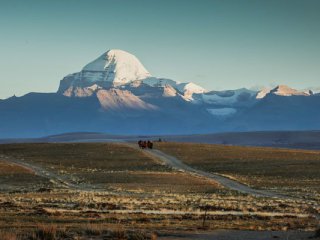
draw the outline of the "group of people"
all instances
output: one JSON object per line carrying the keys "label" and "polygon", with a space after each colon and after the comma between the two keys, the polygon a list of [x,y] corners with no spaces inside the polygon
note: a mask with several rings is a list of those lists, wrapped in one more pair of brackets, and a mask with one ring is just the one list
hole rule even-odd
{"label": "group of people", "polygon": [[153,142],[152,142],[148,140],[149,141],[144,141],[140,140],[139,139],[138,144],[141,149],[147,149],[145,148],[152,149],[153,147]]}

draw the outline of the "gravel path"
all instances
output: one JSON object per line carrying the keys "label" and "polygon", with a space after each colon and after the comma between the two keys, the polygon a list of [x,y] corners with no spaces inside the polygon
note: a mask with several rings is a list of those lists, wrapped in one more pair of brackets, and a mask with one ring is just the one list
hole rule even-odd
{"label": "gravel path", "polygon": [[25,162],[26,161],[16,159],[8,156],[2,155],[0,155],[0,160],[4,161],[11,164],[14,164],[21,167],[26,169],[32,172],[36,175],[39,176],[46,178],[57,184],[61,185],[68,188],[81,190],[78,184],[77,184],[69,179],[66,178],[58,175],[43,168],[37,165],[32,164]]}
{"label": "gravel path", "polygon": [[[267,190],[260,190],[252,188],[235,180],[231,179],[215,173],[211,173],[196,169],[189,166],[185,164],[180,160],[159,150],[155,149],[151,150],[150,149],[140,150],[143,151],[148,155],[155,158],[159,159],[167,165],[179,171],[187,172],[195,175],[204,177],[215,181],[219,183],[223,186],[229,189],[234,190],[239,192],[256,196],[260,197],[264,197],[281,198],[288,199],[291,197],[277,193]],[[135,144],[127,143],[127,145],[136,149],[140,149]]]}

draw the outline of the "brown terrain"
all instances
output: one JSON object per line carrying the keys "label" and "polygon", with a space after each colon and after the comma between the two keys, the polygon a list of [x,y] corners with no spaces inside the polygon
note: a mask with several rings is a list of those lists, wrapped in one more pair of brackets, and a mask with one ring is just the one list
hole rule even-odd
{"label": "brown terrain", "polygon": [[[132,144],[124,143],[23,143],[0,145],[0,233],[1,239],[166,239],[258,239],[302,239],[306,239],[316,235],[316,231],[319,227],[319,185],[320,153],[316,151],[224,146],[199,144],[155,143],[155,150],[142,150]],[[237,188],[232,188],[220,179],[229,179],[231,183],[237,183],[251,190],[247,192]],[[275,195],[257,194],[251,191],[269,192]],[[216,179],[211,175],[223,177]]]}

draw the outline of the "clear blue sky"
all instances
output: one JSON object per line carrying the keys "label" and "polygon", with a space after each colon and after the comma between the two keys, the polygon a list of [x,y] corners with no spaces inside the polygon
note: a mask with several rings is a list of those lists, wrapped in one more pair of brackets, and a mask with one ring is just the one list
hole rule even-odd
{"label": "clear blue sky", "polygon": [[21,95],[31,91],[44,92],[53,92],[57,90],[60,80],[67,74],[79,71],[84,65],[109,49],[117,48],[131,52],[138,57],[145,66],[154,76],[165,77],[180,81],[192,81],[209,89],[231,89],[264,85],[287,84],[296,88],[303,88],[320,85],[320,0],[314,0],[190,0],[34,0],[0,0],[0,83],[0,99],[14,94]]}

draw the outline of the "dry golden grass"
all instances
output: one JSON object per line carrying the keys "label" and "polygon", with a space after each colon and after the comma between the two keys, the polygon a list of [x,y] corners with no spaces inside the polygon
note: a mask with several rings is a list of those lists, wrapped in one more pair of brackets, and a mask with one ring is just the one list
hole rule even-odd
{"label": "dry golden grass", "polygon": [[[125,173],[121,172],[117,172],[102,174],[101,178],[103,183],[111,186],[115,188],[120,188],[128,190],[138,190],[146,192],[157,192],[159,191],[169,193],[182,193],[186,194],[191,193],[212,193],[216,191],[221,188],[217,183],[212,181],[190,175],[185,173],[177,172],[144,172],[138,171],[136,172],[129,172]],[[95,183],[98,183],[100,176],[96,175]]]}
{"label": "dry golden grass", "polygon": [[[115,195],[111,195],[107,192],[82,192],[66,190],[57,190],[47,193],[34,192],[24,193],[0,194],[0,229],[17,229],[18,232],[44,236],[78,236],[86,237],[91,236],[124,236],[141,236],[140,232],[148,233],[148,240],[153,231],[195,230],[202,227],[203,213],[199,212],[203,206],[210,206],[210,211],[207,215],[206,225],[208,230],[219,229],[279,230],[284,229],[315,229],[318,223],[316,219],[308,215],[308,206],[305,202],[287,201],[275,199],[261,199],[243,195],[214,194],[194,193],[167,194],[162,192],[146,195],[144,191],[140,193]],[[231,215],[229,211],[238,212],[240,215]],[[170,211],[181,211],[176,213],[170,213]],[[272,213],[280,214],[274,217]],[[297,213],[292,215],[288,213]]]}
{"label": "dry golden grass", "polygon": [[3,240],[17,240],[19,239],[16,233],[13,232],[9,230],[9,231],[0,230],[0,239]]}
{"label": "dry golden grass", "polygon": [[150,157],[139,150],[133,149],[123,144],[111,143],[71,143],[69,144],[18,144],[0,145],[0,153],[13,158],[42,167],[50,172],[57,173],[73,182],[81,184],[90,184],[99,189],[127,190],[153,192],[157,191],[186,193],[191,192],[213,192],[220,188],[216,183],[193,176],[179,172],[172,171],[172,169],[163,165],[156,159]]}
{"label": "dry golden grass", "polygon": [[6,162],[0,160],[0,190],[10,191],[23,190],[33,188],[33,189],[41,187],[44,185],[50,185],[49,181],[46,179],[42,177],[38,176],[35,175],[33,171],[30,170],[20,166]]}
{"label": "dry golden grass", "polygon": [[85,170],[112,170],[116,171],[133,170],[168,170],[151,158],[148,157],[141,152],[133,149],[122,144],[112,143],[49,143],[36,143],[34,144],[14,144],[0,145],[0,154],[4,154],[18,159],[22,159],[27,162],[35,163],[40,165],[58,170],[64,170],[70,172],[77,172],[82,169]]}
{"label": "dry golden grass", "polygon": [[281,190],[303,192],[307,191],[316,195],[320,194],[320,151],[297,150],[285,149],[254,147],[229,146],[205,144],[179,143],[157,143],[155,147],[171,155],[175,156],[191,166],[209,172],[216,172],[230,176],[255,187],[262,188],[272,188],[276,187]]}
{"label": "dry golden grass", "polygon": [[[65,177],[78,179],[89,186],[96,187],[95,191],[60,187],[54,184],[49,186],[51,191],[32,191],[0,192],[0,229],[3,233],[14,232],[17,236],[35,237],[43,236],[59,239],[62,235],[71,239],[111,239],[115,237],[125,239],[155,239],[157,234],[151,235],[155,231],[194,231],[202,227],[203,217],[202,206],[210,206],[212,212],[207,215],[206,225],[208,230],[223,229],[277,230],[286,229],[316,229],[318,222],[310,213],[319,213],[319,207],[313,207],[306,201],[257,198],[220,188],[217,184],[211,181],[182,172],[178,172],[160,164],[156,159],[150,158],[142,152],[120,144],[91,144],[20,144],[0,145],[0,153],[39,166]],[[185,157],[187,163],[195,167],[213,169],[217,166],[225,172],[237,177],[249,178],[261,167],[270,163],[273,167],[265,169],[270,170],[275,168],[275,162],[281,165],[284,157],[273,155],[278,160],[262,159],[249,170],[240,166],[245,162],[254,164],[254,154],[247,148],[224,149],[225,153],[218,157],[212,157],[221,146],[209,146],[177,145],[164,143],[155,146],[173,154],[179,153],[181,158]],[[37,177],[15,166],[0,165],[3,169],[0,177],[8,172],[15,177],[17,173],[30,175],[32,185]],[[273,173],[263,175],[259,171],[255,181],[274,177]],[[8,178],[7,185],[13,184],[20,177]],[[299,155],[293,154],[289,156],[299,156],[292,161],[300,164]],[[309,155],[303,161],[313,161]],[[0,186],[3,186],[3,178],[0,178]],[[227,151],[235,151],[228,156]],[[281,178],[283,184],[285,178]],[[282,151],[281,155],[286,156]]]}
{"label": "dry golden grass", "polygon": [[28,169],[25,168],[17,165],[16,164],[12,164],[7,162],[1,161],[1,158],[0,160],[0,175],[4,175],[17,174],[33,174],[33,172]]}

